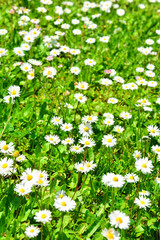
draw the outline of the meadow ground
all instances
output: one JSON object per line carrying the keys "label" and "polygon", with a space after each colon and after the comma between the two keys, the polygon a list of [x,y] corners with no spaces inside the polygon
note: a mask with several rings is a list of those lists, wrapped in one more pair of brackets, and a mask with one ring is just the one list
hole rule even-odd
{"label": "meadow ground", "polygon": [[159,56],[160,36],[160,0],[154,0],[86,1],[79,0],[65,1],[58,0],[5,1],[0,0],[0,9],[0,141],[0,240],[19,240],[27,239],[62,240],[104,240],[144,240],[149,239],[156,240],[160,239],[159,226],[160,215],[159,210],[159,188],[160,178],[159,173],[160,151],[160,97],[159,78],[160,60]]}

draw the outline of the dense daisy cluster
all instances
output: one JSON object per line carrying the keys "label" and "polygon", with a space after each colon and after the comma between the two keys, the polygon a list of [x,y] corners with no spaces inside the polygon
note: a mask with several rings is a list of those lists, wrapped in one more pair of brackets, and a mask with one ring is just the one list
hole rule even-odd
{"label": "dense daisy cluster", "polygon": [[2,6],[0,37],[1,93],[0,97],[1,107],[0,136],[0,172],[1,194],[0,206],[1,236],[8,239],[24,239],[28,238],[45,239],[124,240],[129,239],[159,239],[158,226],[158,201],[159,197],[160,128],[159,121],[160,107],[159,76],[159,58],[160,30],[158,23],[159,0],[147,0],[144,4],[140,1],[126,0],[121,2],[117,0],[99,1],[64,1],[38,0],[14,1],[15,6],[10,0]]}

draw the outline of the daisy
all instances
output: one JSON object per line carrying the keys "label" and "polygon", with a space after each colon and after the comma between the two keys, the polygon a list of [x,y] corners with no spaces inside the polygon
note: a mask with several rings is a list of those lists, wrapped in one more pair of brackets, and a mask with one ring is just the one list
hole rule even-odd
{"label": "daisy", "polygon": [[62,144],[65,145],[70,145],[74,143],[74,139],[72,138],[67,138],[64,140],[62,140]]}
{"label": "daisy", "polygon": [[25,72],[30,72],[28,71],[32,70],[32,65],[28,63],[22,63],[22,65],[20,67],[21,70]]}
{"label": "daisy", "polygon": [[59,56],[60,55],[60,51],[56,49],[54,49],[50,51],[50,56]]}
{"label": "daisy", "polygon": [[77,88],[81,90],[87,90],[89,86],[87,82],[80,82],[76,85],[76,89]]}
{"label": "daisy", "polygon": [[49,181],[45,178],[41,178],[37,179],[37,180],[35,184],[35,185],[43,187],[45,187],[49,185]]}
{"label": "daisy", "polygon": [[159,185],[160,181],[160,178],[158,176],[155,180],[157,184],[158,183]]}
{"label": "daisy", "polygon": [[17,192],[19,195],[19,196],[23,196],[30,193],[32,191],[30,186],[28,186],[25,184],[19,183],[21,184],[16,184],[14,189],[16,193]]}
{"label": "daisy", "polygon": [[96,39],[95,41],[95,38],[89,38],[85,41],[90,44],[95,43]]}
{"label": "daisy", "polygon": [[150,136],[155,137],[155,136],[159,136],[160,135],[160,131],[157,126],[153,126],[149,125],[147,128],[148,131]]}
{"label": "daisy", "polygon": [[1,159],[0,162],[0,173],[2,176],[11,175],[11,174],[13,170],[13,160],[11,159],[3,158],[5,159]]}
{"label": "daisy", "polygon": [[112,79],[115,80],[116,82],[123,83],[124,83],[124,79],[123,78],[119,76],[116,76]]}
{"label": "daisy", "polygon": [[148,158],[146,157],[144,158],[142,158],[138,160],[135,162],[135,166],[138,172],[139,170],[144,174],[150,173],[154,170],[152,170],[153,168],[152,161],[148,160]]}
{"label": "daisy", "polygon": [[114,125],[114,120],[110,118],[107,118],[102,122],[108,126]]}
{"label": "daisy", "polygon": [[108,103],[116,104],[118,101],[118,99],[116,98],[109,98],[108,101]]}
{"label": "daisy", "polygon": [[135,174],[133,173],[129,174],[131,173],[125,175],[125,177],[126,181],[130,183],[133,183],[131,182],[135,183],[139,181],[139,177]]}
{"label": "daisy", "polygon": [[82,94],[80,93],[76,93],[78,94],[74,94],[74,96],[78,101],[78,102],[82,103],[86,102],[87,98]]}
{"label": "daisy", "polygon": [[155,81],[149,81],[148,84],[149,87],[155,87],[159,84]]}
{"label": "daisy", "polygon": [[67,131],[71,131],[73,128],[72,124],[68,123],[65,123],[61,125],[61,129],[66,132]]}
{"label": "daisy", "polygon": [[104,37],[100,37],[99,39],[101,42],[108,43],[109,42],[109,38],[111,37],[107,36],[102,36]]}
{"label": "daisy", "polygon": [[96,63],[93,59],[86,59],[85,61],[85,65],[88,65],[93,67]]}
{"label": "daisy", "polygon": [[44,224],[50,221],[51,221],[52,217],[51,216],[51,212],[50,211],[45,209],[46,210],[40,210],[40,211],[35,213],[35,217],[33,218],[37,221],[35,222],[42,222]]}
{"label": "daisy", "polygon": [[146,99],[141,99],[136,102],[141,103],[138,105],[143,107],[151,105],[151,103]]}
{"label": "daisy", "polygon": [[70,72],[74,74],[77,75],[82,71],[77,67],[71,67],[70,71],[72,71]]}
{"label": "daisy", "polygon": [[142,154],[141,153],[141,152],[136,150],[136,152],[135,150],[132,156],[136,159],[134,160],[139,160],[140,159]]}
{"label": "daisy", "polygon": [[61,198],[59,199],[61,199],[66,196],[67,196],[64,190],[59,190],[61,191],[58,191],[55,197],[57,199]]}
{"label": "daisy", "polygon": [[83,137],[79,142],[85,146],[83,147],[89,147],[89,148],[96,145],[94,140],[87,137]]}
{"label": "daisy", "polygon": [[94,123],[98,121],[98,117],[96,116],[90,115],[92,116],[86,115],[88,116],[84,116],[82,119],[82,121],[86,123],[86,122],[90,123]]}
{"label": "daisy", "polygon": [[119,211],[120,210],[116,210],[112,212],[111,212],[108,217],[109,217],[110,221],[110,224],[116,228],[120,227],[118,228],[122,229],[128,229],[130,224],[130,220],[128,216],[124,213]]}
{"label": "daisy", "polygon": [[87,137],[88,136],[92,134],[93,133],[92,128],[92,127],[89,123],[83,124],[83,123],[79,125],[79,131],[81,135],[82,133],[82,135]]}
{"label": "daisy", "polygon": [[118,16],[123,16],[125,13],[124,9],[117,9],[116,13],[117,13]]}
{"label": "daisy", "polygon": [[27,79],[31,80],[34,79],[35,75],[35,73],[34,69],[32,69],[28,72]]}
{"label": "daisy", "polygon": [[79,162],[75,164],[74,167],[77,171],[78,172],[85,173],[85,175],[88,171],[85,165],[84,166],[84,162],[80,163]]}
{"label": "daisy", "polygon": [[151,203],[150,199],[147,198],[143,196],[138,197],[140,198],[135,198],[135,199],[134,203],[140,207],[138,208],[144,208],[146,210],[147,207],[150,207]]}
{"label": "daisy", "polygon": [[10,99],[12,104],[14,104],[15,101],[14,100],[10,95],[8,95],[3,98],[3,99],[5,103],[9,104],[10,103]]}
{"label": "daisy", "polygon": [[154,153],[159,154],[160,154],[160,146],[156,145],[154,146],[151,147],[151,148]]}
{"label": "daisy", "polygon": [[117,230],[116,232],[113,228],[111,228],[108,230],[105,228],[102,232],[101,234],[108,240],[119,240],[120,238],[120,234]]}
{"label": "daisy", "polygon": [[70,151],[78,154],[83,152],[84,151],[83,147],[80,147],[80,145],[73,145],[70,149]]}
{"label": "daisy", "polygon": [[136,72],[144,72],[144,68],[138,67],[137,69],[136,67]]}
{"label": "daisy", "polygon": [[112,85],[112,80],[105,78],[101,79],[100,78],[100,83],[103,85],[107,86]]}
{"label": "daisy", "polygon": [[5,29],[0,29],[0,35],[6,35],[8,31]]}
{"label": "daisy", "polygon": [[143,191],[139,192],[139,195],[145,196],[149,196],[151,194],[147,191],[145,190],[141,190]]}
{"label": "daisy", "polygon": [[152,64],[147,64],[146,68],[150,70],[154,70],[155,68],[156,67]]}
{"label": "daisy", "polygon": [[105,145],[107,147],[111,147],[115,146],[117,142],[116,138],[115,138],[110,134],[108,135],[104,135],[104,137],[102,139],[102,145]]}
{"label": "daisy", "polygon": [[123,186],[125,182],[125,178],[122,176],[118,174],[111,173],[107,173],[107,175],[103,175],[102,180],[103,184],[111,187],[117,187],[115,188],[120,187],[121,187]]}
{"label": "daisy", "polygon": [[52,124],[57,126],[62,124],[63,122],[62,118],[55,116],[51,119],[51,123],[54,123]]}
{"label": "daisy", "polygon": [[37,175],[37,171],[35,170],[32,171],[30,168],[27,168],[22,174],[20,178],[22,182],[22,184],[28,184],[26,185],[31,186],[35,185],[38,177]]}
{"label": "daisy", "polygon": [[146,70],[145,75],[149,77],[154,77],[155,75],[156,74],[152,71],[147,71]]}
{"label": "daisy", "polygon": [[43,76],[47,76],[47,78],[53,78],[56,74],[57,72],[55,68],[51,67],[46,67],[44,71],[43,72]]}
{"label": "daisy", "polygon": [[131,119],[132,117],[132,115],[130,113],[126,112],[122,112],[120,115],[121,118],[126,119]]}
{"label": "daisy", "polygon": [[88,172],[94,169],[97,165],[92,162],[94,161],[88,162],[87,160],[84,164],[84,166],[87,172]]}
{"label": "daisy", "polygon": [[75,29],[72,31],[74,35],[80,35],[81,34],[81,30],[77,29]]}
{"label": "daisy", "polygon": [[108,119],[114,119],[114,115],[110,113],[105,113],[102,115]]}
{"label": "daisy", "polygon": [[20,156],[16,157],[16,161],[18,162],[22,162],[27,158],[23,155],[18,155]]}
{"label": "daisy", "polygon": [[13,154],[14,150],[14,146],[12,142],[11,141],[8,145],[6,142],[7,141],[0,141],[0,152],[4,154]]}
{"label": "daisy", "polygon": [[71,211],[76,207],[76,202],[69,197],[65,196],[62,198],[56,198],[54,203],[53,206],[60,211],[66,212]]}
{"label": "daisy", "polygon": [[32,238],[37,237],[40,232],[39,228],[36,227],[32,225],[28,226],[25,230],[25,234],[27,237]]}
{"label": "daisy", "polygon": [[73,106],[71,104],[67,103],[65,103],[64,107],[67,107],[69,109],[73,109]]}
{"label": "daisy", "polygon": [[79,55],[81,51],[78,49],[70,49],[70,51],[69,52],[73,55]]}
{"label": "daisy", "polygon": [[8,91],[9,95],[13,98],[21,96],[20,95],[20,87],[18,86],[12,85],[14,86],[10,86],[8,89]]}
{"label": "daisy", "polygon": [[60,142],[60,138],[56,135],[47,135],[44,137],[46,141],[54,145],[56,145]]}
{"label": "daisy", "polygon": [[114,131],[118,133],[122,133],[124,130],[124,128],[118,125],[116,125],[115,127],[114,125],[113,131]]}

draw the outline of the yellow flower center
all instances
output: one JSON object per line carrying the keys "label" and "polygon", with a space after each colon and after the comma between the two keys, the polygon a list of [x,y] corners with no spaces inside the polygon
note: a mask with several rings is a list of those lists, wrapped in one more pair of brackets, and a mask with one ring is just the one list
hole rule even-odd
{"label": "yellow flower center", "polygon": [[16,91],[14,90],[10,93],[12,93],[12,95],[16,95]]}
{"label": "yellow flower center", "polygon": [[18,157],[19,155],[19,151],[15,151],[13,154],[13,157]]}
{"label": "yellow flower center", "polygon": [[155,130],[153,129],[150,131],[153,133],[155,133]]}
{"label": "yellow flower center", "polygon": [[158,148],[155,150],[158,152],[160,152],[160,149]]}
{"label": "yellow flower center", "polygon": [[50,138],[50,141],[54,140],[52,139],[54,138]]}
{"label": "yellow flower center", "polygon": [[40,173],[39,178],[43,178],[43,174]]}
{"label": "yellow flower center", "polygon": [[90,144],[89,141],[85,141],[85,145],[89,145]]}
{"label": "yellow flower center", "polygon": [[6,163],[5,162],[2,166],[2,168],[7,168],[8,164]]}
{"label": "yellow flower center", "polygon": [[147,168],[147,165],[146,164],[142,164],[143,169],[144,168]]}
{"label": "yellow flower center", "polygon": [[68,126],[65,126],[65,129],[68,129]]}
{"label": "yellow flower center", "polygon": [[90,117],[88,117],[88,120],[92,120],[92,118]]}
{"label": "yellow flower center", "polygon": [[79,148],[80,147],[75,147],[75,150],[78,150]]}
{"label": "yellow flower center", "polygon": [[41,217],[43,219],[44,219],[48,216],[46,214],[42,214]]}
{"label": "yellow flower center", "polygon": [[107,122],[108,123],[110,123],[109,119]]}
{"label": "yellow flower center", "polygon": [[91,164],[87,163],[86,165],[87,167],[91,167]]}
{"label": "yellow flower center", "polygon": [[114,178],[113,176],[113,181],[117,182],[118,180],[119,179],[115,176]]}
{"label": "yellow flower center", "polygon": [[31,229],[30,232],[33,233],[34,231],[34,229]]}
{"label": "yellow flower center", "polygon": [[110,142],[108,143],[112,142],[112,139],[107,139],[107,142]]}
{"label": "yellow flower center", "polygon": [[90,129],[88,127],[84,127],[84,130],[87,131]]}
{"label": "yellow flower center", "polygon": [[34,75],[33,71],[32,73],[31,71],[30,76],[33,77]]}
{"label": "yellow flower center", "polygon": [[77,97],[80,99],[78,100],[82,100],[82,96]]}
{"label": "yellow flower center", "polygon": [[22,193],[26,192],[25,191],[25,189],[21,188],[20,191]]}
{"label": "yellow flower center", "polygon": [[120,129],[117,129],[117,132],[120,132]]}
{"label": "yellow flower center", "polygon": [[31,175],[27,175],[27,179],[28,181],[32,180],[33,176]]}
{"label": "yellow flower center", "polygon": [[69,143],[70,141],[71,140],[67,139],[66,142]]}
{"label": "yellow flower center", "polygon": [[134,180],[134,177],[132,176],[130,176],[129,179]]}
{"label": "yellow flower center", "polygon": [[63,194],[60,194],[59,197],[60,198],[62,199],[63,198]]}
{"label": "yellow flower center", "polygon": [[113,233],[109,232],[108,232],[106,236],[108,239],[114,239],[114,237]]}
{"label": "yellow flower center", "polygon": [[28,70],[28,67],[24,67],[25,70]]}
{"label": "yellow flower center", "polygon": [[146,191],[144,190],[142,190],[142,193],[146,193]]}
{"label": "yellow flower center", "polygon": [[143,206],[145,203],[144,201],[140,201],[140,202]]}
{"label": "yellow flower center", "polygon": [[62,207],[63,206],[66,206],[67,205],[66,202],[61,202]]}
{"label": "yellow flower center", "polygon": [[43,182],[44,181],[40,179],[39,181],[38,179],[38,184],[42,184]]}
{"label": "yellow flower center", "polygon": [[146,103],[146,100],[142,100],[142,103]]}
{"label": "yellow flower center", "polygon": [[59,122],[59,119],[55,119],[55,121]]}
{"label": "yellow flower center", "polygon": [[6,150],[4,151],[8,150],[9,146],[8,148],[8,145],[4,145],[2,148],[4,149],[2,150]]}
{"label": "yellow flower center", "polygon": [[139,154],[136,154],[136,158],[139,158]]}
{"label": "yellow flower center", "polygon": [[117,221],[120,225],[123,221],[121,217],[117,217],[116,219],[116,223]]}
{"label": "yellow flower center", "polygon": [[50,71],[48,71],[48,75],[52,75],[52,72]]}
{"label": "yellow flower center", "polygon": [[83,167],[79,167],[80,170],[84,170],[84,168]]}
{"label": "yellow flower center", "polygon": [[20,54],[21,54],[21,51],[16,52]]}

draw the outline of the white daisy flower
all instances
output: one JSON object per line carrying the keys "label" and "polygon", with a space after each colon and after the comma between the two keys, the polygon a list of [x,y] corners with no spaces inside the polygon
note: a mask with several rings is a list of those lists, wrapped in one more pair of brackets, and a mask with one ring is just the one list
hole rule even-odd
{"label": "white daisy flower", "polygon": [[144,174],[150,173],[154,170],[152,170],[153,168],[152,161],[148,160],[148,158],[146,157],[144,158],[142,158],[138,160],[135,162],[135,166],[138,172],[139,170]]}
{"label": "white daisy flower", "polygon": [[60,211],[66,212],[71,211],[74,209],[75,209],[76,205],[76,202],[69,197],[65,196],[62,198],[56,198],[54,203],[53,206]]}
{"label": "white daisy flower", "polygon": [[102,145],[105,145],[107,147],[111,147],[115,146],[117,142],[116,138],[112,137],[114,136],[110,134],[106,135],[105,134],[103,138],[102,139]]}
{"label": "white daisy flower", "polygon": [[157,126],[153,126],[149,125],[147,128],[148,131],[150,136],[155,137],[155,136],[159,136],[160,135],[160,131]]}
{"label": "white daisy flower", "polygon": [[36,227],[32,225],[28,226],[25,230],[25,234],[27,237],[32,238],[37,237],[40,232],[39,228]]}
{"label": "white daisy flower", "polygon": [[54,145],[57,145],[60,141],[60,140],[59,136],[55,135],[47,135],[44,137],[46,141]]}
{"label": "white daisy flower", "polygon": [[11,159],[4,158],[0,160],[0,173],[2,176],[11,175],[11,174],[13,170],[13,160]]}
{"label": "white daisy flower", "polygon": [[68,138],[70,137],[66,138],[65,140],[62,140],[62,144],[65,145],[70,145],[74,143],[74,139],[72,138]]}
{"label": "white daisy flower", "polygon": [[52,218],[51,215],[51,211],[44,209],[46,210],[40,210],[40,211],[35,213],[35,217],[33,218],[37,221],[35,222],[42,222],[44,224],[49,222],[49,220],[50,222]]}
{"label": "white daisy flower", "polygon": [[120,187],[121,187],[123,186],[125,182],[125,178],[122,176],[118,174],[111,173],[107,173],[107,175],[103,175],[102,180],[103,184],[111,187],[117,187],[115,188]]}
{"label": "white daisy flower", "polygon": [[133,183],[131,182],[135,183],[139,181],[139,177],[135,174],[133,173],[129,174],[131,173],[125,175],[125,177],[126,181],[130,183]]}
{"label": "white daisy flower", "polygon": [[87,137],[83,137],[80,141],[79,139],[79,142],[84,145],[84,147],[89,147],[89,148],[96,145],[94,140]]}
{"label": "white daisy flower", "polygon": [[113,228],[111,228],[108,230],[105,228],[102,232],[101,234],[108,240],[120,240],[120,234],[117,230],[116,232]]}
{"label": "white daisy flower", "polygon": [[61,125],[61,130],[66,131],[64,132],[68,131],[71,131],[73,128],[72,124],[68,123],[65,123]]}
{"label": "white daisy flower", "polygon": [[57,126],[62,124],[63,122],[62,118],[55,116],[51,119],[51,123],[54,123],[52,124]]}
{"label": "white daisy flower", "polygon": [[134,203],[140,207],[138,208],[144,208],[146,210],[147,207],[150,207],[151,203],[150,199],[147,198],[143,196],[138,197],[140,198],[135,198],[135,199]]}
{"label": "white daisy flower", "polygon": [[8,91],[9,95],[13,98],[21,96],[20,95],[20,87],[18,86],[12,85],[14,86],[10,86],[8,89]]}
{"label": "white daisy flower", "polygon": [[80,134],[82,134],[84,136],[88,136],[92,134],[93,133],[92,128],[92,127],[89,123],[83,124],[83,123],[79,125],[79,130]]}
{"label": "white daisy flower", "polygon": [[30,193],[32,191],[30,186],[29,186],[25,184],[19,183],[20,184],[16,184],[14,189],[16,193],[17,192],[19,195],[19,196],[23,196]]}
{"label": "white daisy flower", "polygon": [[83,152],[84,151],[83,147],[82,147],[79,145],[73,145],[72,147],[71,145],[70,151],[78,154]]}
{"label": "white daisy flower", "polygon": [[7,145],[6,141],[0,141],[0,152],[4,154],[13,154],[14,150],[15,150],[14,147],[13,143],[11,142],[8,144]]}
{"label": "white daisy flower", "polygon": [[108,217],[109,217],[110,221],[110,224],[116,228],[120,227],[118,228],[122,229],[128,229],[130,224],[130,219],[125,213],[118,211],[120,210],[116,210],[112,212],[111,212]]}
{"label": "white daisy flower", "polygon": [[74,97],[81,103],[82,103],[86,102],[87,98],[82,94],[80,93],[76,93],[78,94],[74,94]]}

